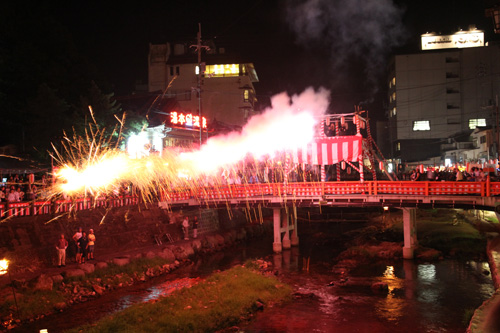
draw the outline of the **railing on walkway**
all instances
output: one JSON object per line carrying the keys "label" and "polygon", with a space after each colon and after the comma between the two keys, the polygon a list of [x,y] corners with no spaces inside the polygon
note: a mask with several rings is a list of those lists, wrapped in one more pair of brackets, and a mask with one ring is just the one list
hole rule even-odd
{"label": "railing on walkway", "polygon": [[86,210],[97,207],[103,207],[107,208],[134,205],[138,203],[138,197],[134,196],[122,196],[124,197],[103,198],[105,197],[91,198],[82,198],[71,200],[58,200],[36,201],[28,202],[0,203],[0,216],[4,218],[7,217],[30,216],[53,214],[60,214],[72,211],[79,211]]}
{"label": "railing on walkway", "polygon": [[[485,197],[500,196],[500,182],[440,182],[384,181],[367,181],[363,182],[351,181],[344,182],[332,182],[276,183],[214,186],[179,189],[162,194],[159,200],[172,203],[183,202],[192,199],[198,199],[201,203],[216,200],[235,200],[242,201],[262,197],[279,197],[298,198],[340,196],[369,196],[384,195],[405,196],[419,198],[430,196],[472,196]],[[80,211],[98,207],[111,208],[138,204],[139,198],[135,196],[124,196],[107,198],[102,197],[94,198],[83,198],[79,199],[7,203],[0,203],[0,217],[30,216],[48,214],[59,214],[72,211]]]}

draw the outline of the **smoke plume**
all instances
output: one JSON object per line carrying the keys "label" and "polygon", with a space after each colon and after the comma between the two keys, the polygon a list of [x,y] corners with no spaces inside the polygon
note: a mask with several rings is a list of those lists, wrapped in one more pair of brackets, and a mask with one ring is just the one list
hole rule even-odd
{"label": "smoke plume", "polygon": [[386,67],[387,57],[390,53],[392,48],[401,44],[404,40],[406,34],[401,22],[403,11],[394,4],[392,0],[288,0],[287,17],[291,28],[296,35],[298,44],[304,46],[312,46],[330,49],[331,69],[338,79],[342,79],[341,74],[347,74],[343,69],[351,58],[358,60],[363,64],[366,78],[373,86]]}

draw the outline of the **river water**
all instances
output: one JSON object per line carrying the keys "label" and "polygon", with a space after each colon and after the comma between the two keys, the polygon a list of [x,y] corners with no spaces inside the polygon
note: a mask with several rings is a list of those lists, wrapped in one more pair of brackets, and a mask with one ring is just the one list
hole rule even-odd
{"label": "river water", "polygon": [[[240,327],[242,331],[255,332],[465,332],[468,323],[464,321],[467,313],[478,307],[493,294],[494,290],[487,263],[483,262],[444,260],[436,262],[399,261],[369,264],[344,273],[335,266],[335,258],[342,249],[342,232],[357,227],[356,223],[346,224],[328,223],[330,224],[299,226],[300,246],[277,255],[272,253],[272,237],[239,245],[206,258],[194,260],[192,265],[180,268],[166,276],[156,278],[145,283],[111,292],[93,301],[75,305],[66,311],[46,317],[36,322],[25,325],[14,332],[38,332],[45,328],[51,333],[58,332],[97,320],[105,315],[118,311],[138,302],[143,302],[167,294],[179,286],[190,284],[190,279],[202,278],[217,270],[223,270],[252,258],[265,258],[274,263],[280,278],[293,285],[296,292],[293,301],[283,306],[270,307],[255,315],[253,319]],[[384,282],[389,286],[389,293],[372,292],[371,286],[375,282]]]}

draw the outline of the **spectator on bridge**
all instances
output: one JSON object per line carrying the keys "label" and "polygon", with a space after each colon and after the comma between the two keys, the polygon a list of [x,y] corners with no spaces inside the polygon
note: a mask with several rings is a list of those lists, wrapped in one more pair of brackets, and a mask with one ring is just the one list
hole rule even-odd
{"label": "spectator on bridge", "polygon": [[56,244],[56,248],[58,252],[58,267],[65,266],[66,254],[66,250],[68,246],[68,243],[66,239],[65,238],[64,234],[61,234],[59,239]]}
{"label": "spectator on bridge", "polygon": [[410,180],[413,181],[419,181],[421,176],[420,173],[420,172],[417,167],[417,169],[413,170],[410,176]]}
{"label": "spectator on bridge", "polygon": [[487,175],[484,171],[483,168],[480,168],[479,171],[479,180],[477,181],[486,181],[487,179]]}
{"label": "spectator on bridge", "polygon": [[5,202],[6,200],[6,198],[5,187],[1,187],[0,190],[0,202]]}
{"label": "spectator on bridge", "polygon": [[20,201],[19,198],[19,194],[16,190],[14,186],[11,186],[10,191],[9,191],[7,196],[7,200],[9,203],[12,202],[16,202]]}
{"label": "spectator on bridge", "polygon": [[251,184],[258,184],[260,182],[256,172],[254,170],[248,180],[248,183]]}
{"label": "spectator on bridge", "polygon": [[189,220],[187,216],[183,219],[182,225],[184,236],[184,240],[189,240],[189,236],[188,238],[189,232]]}
{"label": "spectator on bridge", "polygon": [[427,180],[430,181],[435,181],[436,179],[436,173],[434,169],[435,168],[429,167],[427,170]]}
{"label": "spectator on bridge", "polygon": [[17,187],[16,192],[17,190],[19,200],[17,201],[24,201],[25,192],[23,191],[21,187]]}
{"label": "spectator on bridge", "polygon": [[94,233],[93,229],[90,229],[89,232],[87,239],[88,237],[88,244],[87,259],[90,260],[94,260],[94,247],[96,238]]}

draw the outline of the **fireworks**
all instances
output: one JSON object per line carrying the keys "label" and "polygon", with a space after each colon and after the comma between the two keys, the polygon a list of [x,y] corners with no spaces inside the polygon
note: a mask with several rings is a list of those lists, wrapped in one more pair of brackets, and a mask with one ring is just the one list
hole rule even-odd
{"label": "fireworks", "polygon": [[232,174],[241,166],[241,162],[248,156],[258,160],[268,156],[272,157],[288,149],[300,146],[313,140],[318,117],[324,114],[329,104],[329,93],[324,90],[315,91],[310,88],[300,95],[290,97],[283,93],[272,98],[272,106],[260,115],[252,117],[241,133],[233,132],[227,135],[210,138],[199,150],[181,153],[165,150],[161,156],[152,155],[138,159],[131,158],[103,135],[104,131],[92,125],[85,138],[65,138],[62,151],[55,151],[54,157],[60,166],[55,175],[57,180],[52,193],[64,193],[72,195],[99,195],[117,191],[124,184],[131,184],[146,197],[154,196],[163,191],[184,188],[191,188],[206,184],[207,180],[216,183],[221,181],[221,170],[229,170]]}

